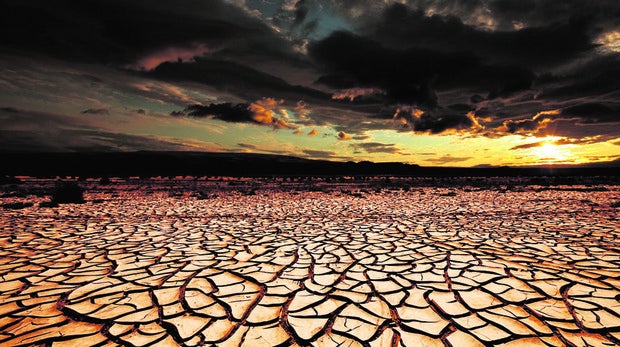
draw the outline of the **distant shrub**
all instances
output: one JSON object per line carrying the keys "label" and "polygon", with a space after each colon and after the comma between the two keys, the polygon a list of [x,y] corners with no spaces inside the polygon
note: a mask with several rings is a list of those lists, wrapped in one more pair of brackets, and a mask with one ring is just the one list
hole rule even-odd
{"label": "distant shrub", "polygon": [[68,182],[58,181],[56,185],[52,195],[52,204],[73,203],[84,203],[83,190],[77,183],[73,182]]}
{"label": "distant shrub", "polygon": [[100,178],[99,183],[100,184],[106,185],[110,184],[110,179],[106,176],[104,176]]}

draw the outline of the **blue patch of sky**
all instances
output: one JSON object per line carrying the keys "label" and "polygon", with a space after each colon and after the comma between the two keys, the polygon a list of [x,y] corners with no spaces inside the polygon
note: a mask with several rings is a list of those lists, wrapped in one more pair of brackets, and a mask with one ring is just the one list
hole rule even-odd
{"label": "blue patch of sky", "polygon": [[[318,40],[329,36],[332,32],[342,30],[352,30],[351,24],[344,18],[336,14],[333,8],[332,0],[311,0],[306,3],[309,10],[307,15],[304,21],[294,28],[292,28],[294,14],[291,12],[289,27],[283,29],[290,29],[294,35],[299,35],[307,34],[307,39],[314,40]],[[248,8],[252,10],[259,10],[263,19],[274,18],[282,8],[286,1],[284,0],[248,0],[246,3]],[[313,22],[316,23],[314,30],[309,31],[305,29],[306,25]]]}

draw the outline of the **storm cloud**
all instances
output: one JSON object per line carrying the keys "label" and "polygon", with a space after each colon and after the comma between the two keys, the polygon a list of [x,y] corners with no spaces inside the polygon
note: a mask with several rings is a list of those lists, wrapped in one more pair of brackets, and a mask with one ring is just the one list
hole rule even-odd
{"label": "storm cloud", "polygon": [[270,98],[265,98],[248,104],[242,103],[238,104],[226,103],[216,104],[212,103],[206,106],[197,104],[188,106],[182,111],[175,112],[172,116],[185,115],[196,118],[211,118],[233,123],[254,123],[260,125],[272,126],[274,129],[291,128],[295,128],[281,117],[277,117],[274,110],[281,102],[275,100]]}
{"label": "storm cloud", "polygon": [[[295,129],[298,141],[317,141],[319,133],[334,140],[342,148],[367,154],[407,154],[401,142],[373,138],[372,131],[386,131],[399,136],[448,136],[492,139],[507,136],[540,138],[519,146],[542,142],[542,137],[555,136],[572,145],[612,141],[620,136],[620,4],[616,1],[495,0],[325,1],[273,1],[181,0],[177,2],[158,0],[89,0],[77,1],[7,0],[0,3],[0,61],[4,67],[0,79],[2,113],[8,117],[0,129],[9,132],[17,121],[9,111],[32,107],[35,112],[47,111],[71,122],[90,122],[88,131],[122,134],[126,116],[135,118],[133,132],[147,131],[149,122],[170,122],[170,134],[181,133],[180,127],[210,124],[218,131],[244,123],[257,125],[251,129]],[[318,157],[336,156],[318,145],[298,153]],[[65,123],[57,122],[55,128],[29,127],[42,133],[67,132]],[[467,157],[438,155],[437,164],[459,163]],[[229,151],[237,148],[238,139],[227,139]],[[14,147],[28,146],[28,141],[16,141]]]}
{"label": "storm cloud", "polygon": [[[161,52],[168,48],[191,49],[197,42],[213,49],[226,49],[240,55],[250,47],[263,47],[252,52],[272,56],[287,56],[293,53],[289,46],[266,24],[226,1],[214,0],[208,2],[196,0],[182,0],[174,3],[159,0],[153,1],[142,0],[130,1],[113,0],[109,1],[88,0],[80,1],[62,0],[51,2],[37,0],[3,1],[0,19],[1,34],[3,45],[18,49],[32,50],[75,61],[121,64],[134,64],[144,57]],[[29,29],[28,25],[36,25],[39,30]]]}

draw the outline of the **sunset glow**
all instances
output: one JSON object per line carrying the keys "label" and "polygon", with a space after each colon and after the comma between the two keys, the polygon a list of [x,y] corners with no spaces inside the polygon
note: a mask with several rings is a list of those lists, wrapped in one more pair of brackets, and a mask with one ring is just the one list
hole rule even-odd
{"label": "sunset glow", "polygon": [[[213,151],[273,154],[338,161],[404,162],[427,166],[529,166],[539,164],[584,164],[618,160],[620,131],[620,78],[617,74],[620,29],[614,24],[616,4],[582,5],[577,12],[563,3],[510,7],[493,1],[482,5],[463,6],[440,1],[364,1],[304,0],[188,1],[182,4],[90,0],[74,6],[63,0],[58,5],[25,0],[6,3],[0,81],[0,149],[9,152]],[[36,17],[47,31],[13,30]],[[582,15],[591,21],[573,20]]]}
{"label": "sunset glow", "polygon": [[550,142],[546,142],[541,146],[532,150],[541,162],[550,163],[556,162],[560,162],[566,159],[567,155],[564,150]]}

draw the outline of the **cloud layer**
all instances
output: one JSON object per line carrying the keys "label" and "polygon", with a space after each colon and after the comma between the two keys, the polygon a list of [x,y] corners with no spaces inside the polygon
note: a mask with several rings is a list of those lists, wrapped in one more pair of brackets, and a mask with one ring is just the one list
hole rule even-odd
{"label": "cloud layer", "polygon": [[[98,0],[70,1],[11,0],[2,2],[0,14],[0,59],[6,64],[0,86],[7,96],[1,98],[3,110],[28,108],[28,100],[36,99],[43,106],[56,107],[55,114],[114,120],[119,110],[142,117],[154,114],[171,114],[169,122],[193,119],[252,125],[259,129],[295,130],[300,141],[319,141],[319,133],[348,143],[345,147],[360,153],[404,154],[401,144],[378,142],[369,135],[372,131],[391,131],[416,135],[498,138],[516,135],[541,138],[552,135],[567,139],[564,144],[605,142],[620,138],[620,5],[617,1],[493,0],[330,1],[301,0],[271,1],[182,0],[175,2],[159,0]],[[324,157],[335,155],[324,148],[307,149],[305,154]],[[438,163],[458,162],[466,156],[444,156]],[[7,121],[0,130],[11,128]],[[105,78],[111,70],[115,78]],[[50,66],[60,66],[53,73]]]}

